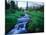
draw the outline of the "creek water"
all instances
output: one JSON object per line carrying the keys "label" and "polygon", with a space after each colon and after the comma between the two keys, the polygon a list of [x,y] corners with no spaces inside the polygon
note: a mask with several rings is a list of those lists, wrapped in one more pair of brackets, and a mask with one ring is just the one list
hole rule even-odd
{"label": "creek water", "polygon": [[29,16],[30,15],[26,14],[26,11],[25,11],[25,15],[21,17],[20,16],[17,20],[17,23],[14,28],[15,29],[13,29],[6,35],[12,35],[16,34],[23,33],[27,32],[26,28],[26,24],[27,24],[29,20]]}

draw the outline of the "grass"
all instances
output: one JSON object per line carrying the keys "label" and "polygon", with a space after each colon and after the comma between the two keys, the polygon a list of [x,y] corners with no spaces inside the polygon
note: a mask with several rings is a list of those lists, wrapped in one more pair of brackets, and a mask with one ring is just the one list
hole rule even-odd
{"label": "grass", "polygon": [[[28,23],[27,27],[28,25],[27,29],[32,32],[38,32],[43,31],[44,27],[44,13],[39,10],[35,11],[37,10],[31,10],[27,12],[29,15],[30,19],[31,19],[33,20],[29,22],[31,23]],[[5,18],[6,24],[5,22],[6,26],[5,24],[6,29],[5,27],[7,33],[8,32],[12,29],[12,26],[13,28],[17,21],[17,17],[18,18],[24,15],[24,12],[23,11],[19,11],[12,9],[7,9],[5,12],[6,16],[5,14]],[[38,30],[37,31],[37,29],[38,29]]]}
{"label": "grass", "polygon": [[5,14],[5,28],[6,26],[5,30],[6,28],[6,33],[10,31],[15,25],[17,21],[17,18],[23,16],[25,14],[21,11],[17,11],[12,9],[7,9],[5,12],[6,16]]}
{"label": "grass", "polygon": [[[28,14],[33,17],[30,19],[32,19],[32,23],[31,20],[29,24],[28,22],[28,27],[27,27],[29,31],[34,32],[40,32],[44,30],[44,13],[40,11],[29,11]],[[38,30],[37,31],[37,29],[38,29]]]}

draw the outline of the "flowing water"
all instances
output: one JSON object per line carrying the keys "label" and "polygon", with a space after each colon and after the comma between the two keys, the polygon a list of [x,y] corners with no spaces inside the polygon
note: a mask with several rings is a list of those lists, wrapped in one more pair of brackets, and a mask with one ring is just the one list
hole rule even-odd
{"label": "flowing water", "polygon": [[24,11],[25,13],[25,16],[23,16],[17,19],[17,23],[14,28],[14,29],[11,30],[8,34],[8,35],[12,35],[16,34],[23,33],[27,32],[26,27],[27,22],[28,24],[29,19],[29,15],[27,13],[26,15],[26,11]]}

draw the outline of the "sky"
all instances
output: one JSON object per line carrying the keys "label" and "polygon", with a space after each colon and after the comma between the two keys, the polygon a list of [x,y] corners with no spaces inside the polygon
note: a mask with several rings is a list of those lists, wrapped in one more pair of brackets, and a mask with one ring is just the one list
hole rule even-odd
{"label": "sky", "polygon": [[[28,6],[29,7],[34,7],[32,6],[39,7],[41,5],[43,5],[43,3],[39,2],[28,2]],[[25,9],[26,7],[27,2],[26,4],[26,2],[19,2],[23,0],[13,0],[16,1],[14,2],[19,1],[18,4],[19,9],[21,7]],[[10,2],[12,0],[6,0]]]}
{"label": "sky", "polygon": [[26,8],[26,2],[19,2],[18,5],[19,9],[21,6],[22,8]]}

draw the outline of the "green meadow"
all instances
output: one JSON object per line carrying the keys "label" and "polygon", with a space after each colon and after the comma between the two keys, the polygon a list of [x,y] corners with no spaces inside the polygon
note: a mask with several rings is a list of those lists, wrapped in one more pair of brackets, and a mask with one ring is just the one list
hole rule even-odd
{"label": "green meadow", "polygon": [[[29,15],[30,19],[30,20],[28,24],[27,25],[26,29],[31,32],[43,32],[44,30],[44,8],[42,7],[39,9],[34,9],[28,8],[28,11],[27,9],[28,12],[25,12]],[[11,4],[12,7],[10,9],[9,5],[10,6],[9,4],[6,5],[5,14],[5,29],[6,33],[9,32],[13,27],[14,29],[14,27],[16,24],[18,18],[22,16],[24,16],[24,11],[23,10],[25,9],[20,8],[20,10],[17,6],[15,9],[14,5],[12,6]]]}

